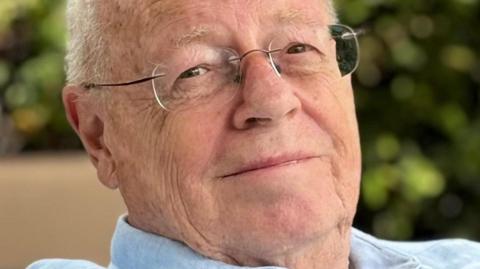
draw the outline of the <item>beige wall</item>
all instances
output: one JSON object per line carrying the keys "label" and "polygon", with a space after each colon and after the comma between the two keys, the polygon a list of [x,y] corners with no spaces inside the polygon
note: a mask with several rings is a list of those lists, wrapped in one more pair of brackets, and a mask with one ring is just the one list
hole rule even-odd
{"label": "beige wall", "polygon": [[24,268],[30,262],[41,258],[56,257],[82,259],[88,259],[104,265],[108,264],[109,258],[109,244],[117,217],[125,211],[119,194],[104,187],[97,181],[95,171],[84,153],[44,154],[14,157],[0,158],[0,269],[11,269]]}

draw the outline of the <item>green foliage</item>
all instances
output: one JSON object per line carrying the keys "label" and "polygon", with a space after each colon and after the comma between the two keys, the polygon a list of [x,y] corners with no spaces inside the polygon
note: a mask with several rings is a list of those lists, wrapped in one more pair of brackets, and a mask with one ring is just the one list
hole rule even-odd
{"label": "green foliage", "polygon": [[362,140],[364,170],[360,205],[356,225],[384,237],[397,239],[428,238],[435,236],[459,236],[480,239],[479,219],[480,205],[480,66],[478,62],[480,39],[476,28],[480,21],[480,5],[478,1],[429,0],[425,1],[407,0],[345,0],[337,2],[342,22],[367,31],[361,39],[361,64],[354,77],[359,122]]}
{"label": "green foliage", "polygon": [[[480,3],[473,0],[337,0],[341,22],[366,31],[361,38],[361,61],[358,71],[353,75],[362,143],[364,172],[359,210],[356,220],[356,226],[384,237],[400,239],[458,236],[480,240],[479,218],[480,204],[480,72],[479,56],[480,38],[477,28],[480,23]],[[1,0],[0,5],[0,98],[3,111],[14,124],[16,132],[24,138],[23,150],[79,148],[79,143],[66,123],[60,97],[60,91],[64,83],[63,62],[65,30],[63,14],[64,0]]]}
{"label": "green foliage", "polygon": [[[64,83],[63,60],[65,45],[64,1],[58,0],[3,0],[0,4],[0,128],[3,140],[14,141],[9,135],[22,137],[24,150],[48,149],[59,149],[65,147],[78,147],[79,143],[66,123],[60,96],[61,89]],[[9,132],[5,130],[11,127],[4,122],[12,124],[16,132]],[[3,150],[0,146],[0,155]]]}

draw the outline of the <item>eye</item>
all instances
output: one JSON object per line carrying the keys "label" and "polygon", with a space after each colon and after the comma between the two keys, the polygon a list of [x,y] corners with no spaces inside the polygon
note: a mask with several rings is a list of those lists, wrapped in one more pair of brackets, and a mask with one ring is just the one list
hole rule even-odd
{"label": "eye", "polygon": [[287,53],[290,54],[298,54],[308,52],[313,50],[312,46],[311,46],[307,44],[298,43],[293,45],[292,45],[287,48]]}
{"label": "eye", "polygon": [[195,77],[203,75],[209,71],[207,68],[199,66],[195,66],[195,67],[189,69],[181,73],[179,77],[181,79],[186,79]]}

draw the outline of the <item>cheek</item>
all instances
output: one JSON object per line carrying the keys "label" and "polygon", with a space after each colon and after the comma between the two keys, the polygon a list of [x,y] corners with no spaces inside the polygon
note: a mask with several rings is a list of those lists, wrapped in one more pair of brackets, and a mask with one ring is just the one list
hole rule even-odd
{"label": "cheek", "polygon": [[[187,208],[194,208],[200,203],[201,199],[212,199],[207,196],[211,194],[210,187],[215,176],[214,171],[215,166],[214,159],[223,142],[225,119],[218,114],[215,118],[216,113],[201,113],[193,110],[189,113],[182,114],[168,118],[163,129],[160,137],[161,143],[161,150],[160,154],[164,160],[167,155],[167,161],[161,164],[165,170],[173,171],[162,176],[175,182],[175,185],[179,188],[180,198],[188,203]],[[156,171],[162,173],[161,168]]]}
{"label": "cheek", "polygon": [[223,125],[221,117],[193,116],[191,114],[175,118],[173,125],[175,125],[169,133],[165,141],[171,144],[169,153],[175,158],[180,170],[185,177],[192,178],[192,180],[200,180],[208,178],[212,176],[212,168],[214,156],[220,147],[224,130],[222,128]]}
{"label": "cheek", "polygon": [[[308,92],[301,97],[304,111],[315,121],[316,126],[324,130],[332,139],[336,154],[334,156],[332,160],[332,172],[337,180],[335,184],[335,191],[349,212],[354,212],[358,198],[358,194],[361,170],[361,155],[360,144],[353,97],[353,92],[350,81],[348,77],[343,78],[329,83],[325,86],[313,91]],[[315,82],[307,86],[311,89],[315,87]]]}
{"label": "cheek", "polygon": [[341,78],[333,81],[313,81],[303,87],[309,91],[299,91],[298,95],[302,102],[303,109],[315,122],[317,126],[327,132],[332,137],[337,152],[345,157],[356,155],[359,150],[359,141],[352,87],[348,78]]}

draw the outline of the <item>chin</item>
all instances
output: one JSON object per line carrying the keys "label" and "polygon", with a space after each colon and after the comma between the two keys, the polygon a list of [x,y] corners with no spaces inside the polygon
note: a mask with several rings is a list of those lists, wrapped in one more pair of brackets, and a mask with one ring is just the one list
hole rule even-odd
{"label": "chin", "polygon": [[303,246],[311,242],[317,241],[333,233],[337,233],[340,223],[344,222],[347,213],[337,198],[333,203],[325,201],[314,201],[303,196],[298,196],[293,195],[283,200],[277,200],[275,204],[270,205],[256,211],[254,215],[249,216],[251,229],[247,230],[241,227],[235,232],[240,238],[235,242],[243,241],[244,250],[249,249],[251,256],[260,253],[265,256],[275,256]]}
{"label": "chin", "polygon": [[341,206],[330,205],[326,207],[320,206],[303,207],[303,205],[291,206],[291,208],[286,210],[289,213],[285,213],[271,219],[270,224],[275,227],[280,237],[284,237],[288,241],[296,241],[298,240],[303,241],[323,236],[328,233],[337,228],[339,223],[345,218],[346,212]]}
{"label": "chin", "polygon": [[260,178],[242,178],[241,180],[229,182],[222,186],[228,189],[230,195],[225,197],[221,226],[228,227],[227,235],[234,235],[230,243],[240,248],[234,251],[247,250],[250,255],[261,254],[267,256],[274,256],[286,251],[297,248],[309,242],[314,242],[346,229],[353,218],[351,208],[356,200],[353,196],[353,187],[343,181],[333,173],[330,167],[318,162],[311,162],[302,166],[302,169],[290,169],[282,168],[281,174],[264,173]]}

